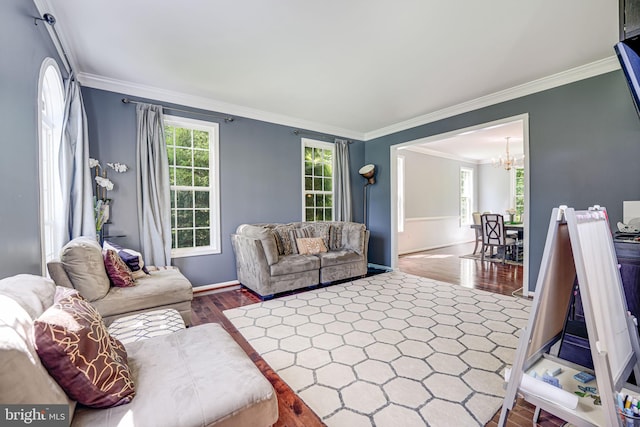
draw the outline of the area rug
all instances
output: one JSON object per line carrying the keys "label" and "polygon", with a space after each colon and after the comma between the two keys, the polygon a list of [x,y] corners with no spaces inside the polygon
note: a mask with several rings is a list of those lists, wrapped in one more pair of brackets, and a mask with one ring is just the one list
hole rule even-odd
{"label": "area rug", "polygon": [[501,407],[504,394],[502,370],[512,364],[520,330],[526,325],[530,304],[529,300],[485,292],[397,272],[391,272],[228,310],[223,312],[251,345],[278,374],[329,427],[390,426],[484,426]]}
{"label": "area rug", "polygon": [[[460,255],[459,258],[466,259],[481,260],[481,255],[479,254],[469,254],[467,255]],[[485,257],[485,261],[497,263],[502,263],[502,258],[496,257]],[[506,259],[504,264],[513,265],[518,265],[522,266],[524,262],[511,261],[513,260]]]}

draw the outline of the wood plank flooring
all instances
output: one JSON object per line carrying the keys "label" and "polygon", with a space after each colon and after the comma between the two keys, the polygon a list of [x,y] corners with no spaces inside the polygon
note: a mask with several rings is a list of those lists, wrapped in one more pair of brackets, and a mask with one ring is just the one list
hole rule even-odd
{"label": "wood plank flooring", "polygon": [[[402,256],[399,260],[399,270],[410,274],[456,284],[467,287],[505,294],[510,294],[522,287],[522,267],[458,258],[473,251],[473,244],[465,244]],[[279,408],[279,418],[276,427],[313,427],[325,425],[319,418],[269,366],[249,344],[223,314],[224,310],[258,302],[259,298],[244,288],[207,295],[197,296],[192,302],[192,317],[194,325],[213,322],[221,324],[239,344],[274,387],[278,396]],[[534,407],[518,398],[517,404],[511,412],[507,423],[509,427],[528,427],[532,425]],[[542,411],[538,423],[532,426],[547,427],[560,427],[565,423],[561,420]],[[499,419],[499,412],[486,426],[496,427]],[[453,418],[451,426],[457,425]]]}

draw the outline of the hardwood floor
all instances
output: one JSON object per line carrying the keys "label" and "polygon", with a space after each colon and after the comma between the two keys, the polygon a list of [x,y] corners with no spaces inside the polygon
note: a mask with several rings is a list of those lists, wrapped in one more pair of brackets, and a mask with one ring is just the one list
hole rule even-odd
{"label": "hardwood floor", "polygon": [[[399,269],[403,272],[472,288],[505,294],[510,294],[522,287],[522,267],[458,258],[473,251],[473,244],[454,246],[435,250],[416,253],[401,257],[399,261]],[[221,324],[239,344],[265,376],[272,384],[277,393],[279,405],[279,418],[276,427],[313,427],[325,425],[319,418],[271,368],[249,344],[223,314],[223,310],[260,302],[259,298],[244,288],[207,295],[197,296],[192,303],[192,317],[194,325],[213,322]],[[521,399],[519,399],[511,412],[507,423],[509,427],[528,427],[532,425],[534,407]],[[538,423],[533,425],[543,427],[561,427],[565,422],[542,411]],[[497,426],[499,413],[486,426]],[[451,426],[457,425],[453,418]]]}

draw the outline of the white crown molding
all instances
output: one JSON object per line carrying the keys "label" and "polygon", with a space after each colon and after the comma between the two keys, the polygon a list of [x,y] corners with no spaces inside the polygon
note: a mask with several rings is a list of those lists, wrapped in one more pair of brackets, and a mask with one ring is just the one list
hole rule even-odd
{"label": "white crown molding", "polygon": [[144,98],[195,108],[263,121],[288,126],[302,130],[309,130],[356,140],[363,141],[363,133],[288,116],[255,109],[218,101],[211,99],[129,82],[104,77],[87,73],[77,73],[78,80],[84,86]]}
{"label": "white crown molding", "polygon": [[450,117],[528,95],[613,71],[621,67],[615,55],[610,57],[533,81],[472,100],[449,107],[389,126],[365,133],[363,141],[368,141],[391,134]]}
{"label": "white crown molding", "polygon": [[481,162],[474,159],[465,158],[454,154],[442,152],[420,146],[414,145],[412,146],[408,146],[401,149],[403,151],[410,151],[435,157],[443,158],[468,163],[474,164],[478,164]]}

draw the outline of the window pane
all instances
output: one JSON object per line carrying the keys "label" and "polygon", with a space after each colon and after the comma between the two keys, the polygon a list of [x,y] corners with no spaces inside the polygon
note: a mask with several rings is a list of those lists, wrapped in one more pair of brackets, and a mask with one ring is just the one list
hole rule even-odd
{"label": "window pane", "polygon": [[309,177],[305,177],[305,190],[313,190],[313,179]]}
{"label": "window pane", "polygon": [[206,169],[195,169],[194,172],[194,185],[198,187],[208,187],[209,185],[209,171]]}
{"label": "window pane", "polygon": [[167,147],[168,157],[168,162],[170,166],[172,166],[174,165],[175,157],[175,151],[173,147]]}
{"label": "window pane", "polygon": [[305,221],[313,221],[314,219],[314,209],[305,209]]}
{"label": "window pane", "polygon": [[313,207],[314,205],[314,196],[311,194],[307,194],[305,197],[305,206],[308,207]]}
{"label": "window pane", "polygon": [[195,210],[195,227],[209,227],[210,223],[210,211],[208,210]]}
{"label": "window pane", "polygon": [[176,231],[174,230],[172,230],[172,249],[175,249],[177,244]]}
{"label": "window pane", "polygon": [[176,213],[176,209],[171,209],[171,227],[174,228],[176,227],[176,217],[177,217]]}
{"label": "window pane", "polygon": [[324,178],[324,186],[323,190],[326,191],[332,191],[332,179],[330,178]]}
{"label": "window pane", "polygon": [[309,175],[309,176],[313,174],[313,166],[311,162],[310,161],[306,161],[308,162],[305,162],[305,175]]}
{"label": "window pane", "polygon": [[192,170],[190,169],[180,168],[176,168],[176,184],[174,185],[183,186],[193,186],[192,175]]}
{"label": "window pane", "polygon": [[174,143],[173,139],[174,137],[174,127],[172,126],[167,126],[169,125],[165,126],[165,138],[167,145],[173,145]]}
{"label": "window pane", "polygon": [[209,151],[199,150],[195,150],[193,151],[194,159],[193,166],[195,167],[208,168],[209,166]]}
{"label": "window pane", "polygon": [[196,235],[196,242],[195,246],[198,247],[206,246],[210,245],[210,230],[208,229],[196,229],[195,233]]}
{"label": "window pane", "polygon": [[321,191],[322,191],[323,187],[323,182],[322,178],[314,178],[314,190]]}
{"label": "window pane", "polygon": [[176,206],[178,208],[192,208],[193,206],[193,192],[189,191],[177,191],[176,193],[177,197],[177,201]]}
{"label": "window pane", "polygon": [[191,132],[189,129],[181,128],[175,128],[176,142],[176,146],[186,147],[190,147],[192,146],[191,141]]}
{"label": "window pane", "polygon": [[313,157],[312,156],[313,149],[310,147],[305,147],[305,151],[304,149],[305,155],[305,161],[311,161]]}
{"label": "window pane", "polygon": [[191,210],[178,210],[177,213],[177,228],[191,228],[194,226],[193,221],[193,211]]}
{"label": "window pane", "polygon": [[205,131],[198,130],[194,130],[193,133],[194,143],[194,147],[198,148],[207,149],[208,151],[209,145],[209,133]]}
{"label": "window pane", "polygon": [[175,158],[176,164],[176,166],[192,166],[192,150],[190,149],[180,148],[176,148],[175,150],[176,160]]}
{"label": "window pane", "polygon": [[316,194],[315,197],[315,206],[320,206],[318,207],[324,206],[324,196],[320,194]]}
{"label": "window pane", "polygon": [[325,195],[325,206],[328,207],[333,207],[332,199],[332,195]]}
{"label": "window pane", "polygon": [[319,177],[323,176],[323,171],[324,169],[322,164],[315,164],[314,167],[313,172],[314,176],[319,176]]}
{"label": "window pane", "polygon": [[191,230],[177,230],[177,247],[180,248],[193,247],[193,231]]}
{"label": "window pane", "polygon": [[[170,184],[171,186],[175,185],[175,168],[170,167],[172,168],[169,169],[170,177]],[[173,198],[172,199],[173,201]]]}
{"label": "window pane", "polygon": [[324,215],[325,221],[330,221],[332,218],[332,209],[324,209]]}
{"label": "window pane", "polygon": [[209,199],[210,193],[207,191],[195,191],[195,207],[198,208],[208,208],[209,206]]}

